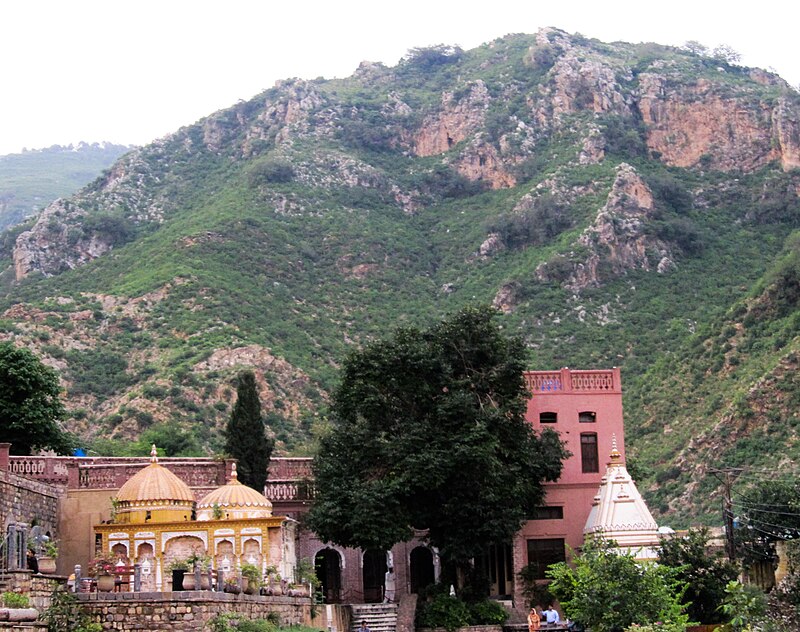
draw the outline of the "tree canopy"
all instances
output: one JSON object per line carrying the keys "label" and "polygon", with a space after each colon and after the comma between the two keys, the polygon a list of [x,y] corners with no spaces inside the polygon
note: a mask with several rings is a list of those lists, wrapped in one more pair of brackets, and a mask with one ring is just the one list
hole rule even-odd
{"label": "tree canopy", "polygon": [[564,562],[553,564],[546,573],[552,580],[548,588],[558,599],[568,617],[588,627],[594,632],[612,632],[624,630],[635,624],[642,625],[661,622],[660,631],[673,632],[685,630],[688,619],[680,602],[684,584],[678,579],[675,569],[655,564],[638,564],[631,554],[622,554],[615,550],[615,543],[595,538],[586,543],[581,553],[574,558],[572,566]]}
{"label": "tree canopy", "polygon": [[800,538],[800,482],[787,480],[764,480],[750,487],[735,497],[733,507],[739,525],[736,531],[737,548],[746,564],[775,557],[774,542],[782,540],[794,540]]}
{"label": "tree canopy", "polygon": [[50,449],[61,454],[69,454],[74,446],[72,438],[60,425],[65,416],[65,409],[61,400],[58,377],[54,370],[44,365],[33,353],[10,342],[2,342],[0,346],[0,429],[0,441],[11,443],[12,454],[27,455],[39,449]]}
{"label": "tree canopy", "polygon": [[485,307],[464,309],[426,330],[404,328],[351,354],[343,364],[340,383],[332,398],[329,433],[323,438],[313,465],[317,494],[308,522],[321,539],[345,546],[386,549],[413,536],[415,529],[426,530],[429,543],[438,548],[444,561],[458,565],[483,552],[489,544],[508,542],[543,496],[542,481],[558,479],[566,452],[556,433],[550,431],[537,435],[524,418],[527,395],[523,382],[524,346],[518,338],[504,336],[496,320],[497,310]]}
{"label": "tree canopy", "polygon": [[232,457],[237,459],[238,478],[242,483],[262,492],[266,481],[269,462],[274,442],[267,437],[265,424],[261,414],[261,405],[257,390],[255,376],[252,371],[244,371],[237,377],[237,398],[225,431],[226,442],[225,451]]}
{"label": "tree canopy", "polygon": [[722,623],[728,619],[718,606],[724,601],[728,584],[737,578],[738,569],[718,552],[714,554],[708,552],[709,532],[707,528],[689,530],[685,537],[663,538],[659,549],[659,562],[664,565],[676,569],[676,577],[687,585],[683,599],[683,603],[687,604],[687,613],[691,621],[705,624]]}

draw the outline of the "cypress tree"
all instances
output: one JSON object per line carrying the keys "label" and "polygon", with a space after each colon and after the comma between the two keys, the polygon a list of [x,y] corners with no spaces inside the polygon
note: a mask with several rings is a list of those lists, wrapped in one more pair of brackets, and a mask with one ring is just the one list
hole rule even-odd
{"label": "cypress tree", "polygon": [[245,371],[239,374],[237,381],[237,398],[225,431],[226,437],[225,452],[238,461],[238,480],[262,493],[267,477],[267,470],[274,442],[267,437],[254,375],[253,371]]}

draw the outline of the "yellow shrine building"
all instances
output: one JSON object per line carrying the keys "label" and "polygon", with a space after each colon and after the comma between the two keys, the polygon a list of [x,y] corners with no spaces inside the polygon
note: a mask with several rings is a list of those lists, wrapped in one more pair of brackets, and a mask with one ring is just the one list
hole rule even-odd
{"label": "yellow shrine building", "polygon": [[268,566],[275,566],[283,577],[292,577],[296,565],[295,544],[295,522],[289,518],[272,515],[272,504],[264,495],[238,482],[235,463],[228,483],[210,492],[198,502],[188,485],[158,462],[155,445],[152,447],[150,464],[135,474],[120,488],[115,501],[115,511],[109,523],[93,525],[97,550],[112,555],[124,565],[141,564],[142,590],[161,591],[171,590],[171,575],[169,571],[173,564],[194,554],[207,555],[210,561],[211,568],[232,574],[245,563],[253,564],[266,572]]}

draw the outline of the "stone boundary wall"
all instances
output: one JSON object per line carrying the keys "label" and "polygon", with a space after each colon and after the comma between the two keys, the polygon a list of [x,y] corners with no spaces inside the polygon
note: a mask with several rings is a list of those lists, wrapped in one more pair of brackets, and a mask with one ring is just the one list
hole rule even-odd
{"label": "stone boundary wall", "polygon": [[61,488],[42,482],[16,475],[0,469],[0,540],[4,536],[7,525],[13,522],[30,523],[35,518],[37,523],[54,536],[57,534],[59,499],[63,492]]}
{"label": "stone boundary wall", "polygon": [[14,571],[6,571],[2,574],[6,580],[6,589],[12,592],[22,593],[28,596],[32,607],[42,612],[50,606],[53,592],[58,586],[66,586],[68,578],[63,576],[35,574],[28,570],[18,570]]}
{"label": "stone boundary wall", "polygon": [[83,593],[76,595],[83,611],[91,617],[92,621],[101,623],[104,630],[160,632],[165,631],[177,632],[205,630],[208,622],[220,613],[238,613],[249,619],[263,619],[273,612],[278,612],[282,625],[318,625],[317,619],[312,621],[310,599],[290,597],[265,597],[200,591],[174,593],[170,592],[138,593]]}

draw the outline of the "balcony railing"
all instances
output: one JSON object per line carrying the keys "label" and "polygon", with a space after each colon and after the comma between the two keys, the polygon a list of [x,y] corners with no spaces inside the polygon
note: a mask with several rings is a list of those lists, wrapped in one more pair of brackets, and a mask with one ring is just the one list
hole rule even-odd
{"label": "balcony railing", "polygon": [[618,367],[608,370],[573,370],[566,368],[557,371],[529,371],[524,373],[525,384],[531,395],[554,393],[617,393],[621,392],[620,376]]}

